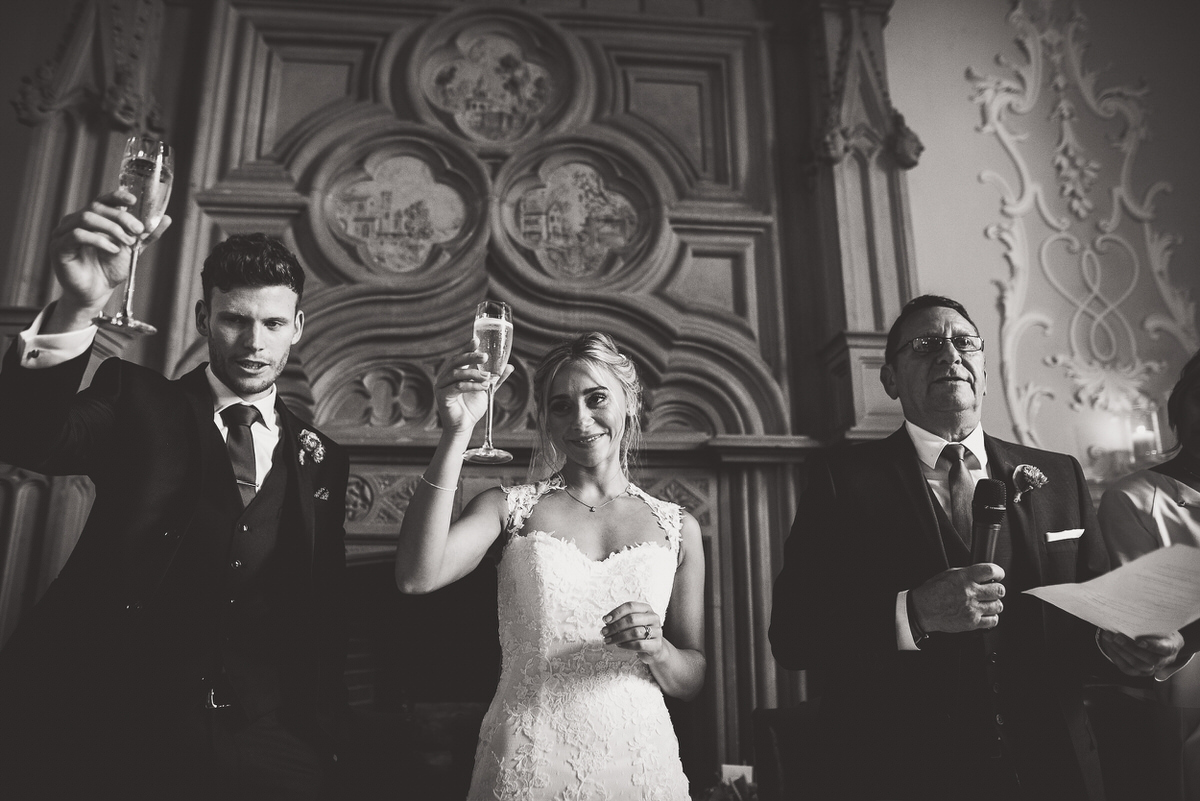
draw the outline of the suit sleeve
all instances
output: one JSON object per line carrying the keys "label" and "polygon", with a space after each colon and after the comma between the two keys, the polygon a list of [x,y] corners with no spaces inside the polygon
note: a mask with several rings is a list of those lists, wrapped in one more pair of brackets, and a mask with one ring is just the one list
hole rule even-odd
{"label": "suit sleeve", "polygon": [[835,471],[829,463],[817,463],[809,470],[807,483],[799,499],[797,513],[785,547],[783,566],[775,582],[769,637],[775,659],[789,669],[842,669],[850,663],[891,659],[897,654],[895,609],[897,588],[884,560],[869,552],[871,542],[882,533],[853,530],[858,516],[850,513],[854,498],[840,497]]}
{"label": "suit sleeve", "polygon": [[1103,536],[1113,563],[1120,566],[1162,546],[1163,540],[1152,518],[1140,509],[1130,494],[1120,488],[1112,488],[1105,491],[1101,500],[1098,516]]}
{"label": "suit sleeve", "polygon": [[41,369],[27,369],[20,366],[15,348],[10,348],[0,372],[0,461],[49,475],[93,475],[111,451],[115,403],[121,384],[120,359],[104,361],[87,390],[78,390],[89,361],[91,350],[61,364]]}

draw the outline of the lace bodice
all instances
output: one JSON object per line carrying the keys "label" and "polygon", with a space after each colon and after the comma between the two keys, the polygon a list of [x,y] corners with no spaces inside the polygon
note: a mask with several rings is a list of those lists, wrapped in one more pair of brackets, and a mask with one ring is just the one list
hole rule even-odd
{"label": "lace bodice", "polygon": [[498,691],[482,727],[470,799],[643,799],[687,801],[687,783],[678,760],[678,748],[660,689],[649,670],[633,652],[603,643],[603,616],[626,601],[643,601],[666,619],[680,547],[682,512],[679,506],[656,499],[631,484],[626,493],[648,504],[665,536],[661,541],[647,540],[594,561],[569,541],[542,530],[524,531],[524,524],[534,506],[546,493],[564,488],[560,477],[507,490],[509,517],[498,573],[499,632],[502,649],[502,673]]}

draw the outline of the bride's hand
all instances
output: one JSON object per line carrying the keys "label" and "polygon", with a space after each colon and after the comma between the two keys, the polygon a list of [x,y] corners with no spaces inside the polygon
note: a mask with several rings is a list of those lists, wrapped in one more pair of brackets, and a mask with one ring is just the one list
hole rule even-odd
{"label": "bride's hand", "polygon": [[637,601],[630,601],[619,606],[604,616],[605,626],[600,630],[606,645],[612,645],[636,652],[645,661],[652,661],[663,649],[662,620],[649,604]]}
{"label": "bride's hand", "polygon": [[[468,350],[449,360],[437,377],[436,384],[436,393],[439,415],[443,428],[447,430],[457,429],[471,431],[487,410],[487,374],[478,368],[485,360],[485,355],[476,349],[477,342],[473,339],[466,346]],[[514,369],[511,364],[506,366],[497,386],[507,379]]]}

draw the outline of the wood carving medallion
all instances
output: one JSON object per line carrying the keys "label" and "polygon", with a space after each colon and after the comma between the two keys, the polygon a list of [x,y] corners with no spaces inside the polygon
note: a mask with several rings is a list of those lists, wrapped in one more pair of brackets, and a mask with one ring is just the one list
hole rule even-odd
{"label": "wood carving medallion", "polygon": [[409,132],[385,135],[359,144],[348,153],[338,152],[339,164],[328,166],[329,180],[321,190],[321,218],[313,225],[333,256],[349,257],[355,277],[388,277],[432,271],[476,252],[486,241],[484,210],[480,197],[487,197],[488,185],[485,169],[470,155],[428,136]]}
{"label": "wood carving medallion", "polygon": [[597,143],[573,143],[539,149],[534,155],[515,164],[497,194],[503,199],[501,214],[508,240],[531,262],[552,278],[603,280],[621,273],[624,267],[640,260],[656,226],[652,224],[661,217],[652,184],[632,168],[632,161]]}
{"label": "wood carving medallion", "polygon": [[538,16],[500,9],[448,16],[428,31],[414,53],[409,72],[412,99],[421,115],[480,145],[508,145],[552,128],[570,104],[578,102],[582,64],[565,35]]}

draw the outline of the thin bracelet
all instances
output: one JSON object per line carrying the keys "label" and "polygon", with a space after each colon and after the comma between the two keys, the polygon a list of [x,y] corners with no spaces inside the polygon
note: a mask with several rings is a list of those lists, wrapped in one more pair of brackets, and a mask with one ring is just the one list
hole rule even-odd
{"label": "thin bracelet", "polygon": [[456,492],[456,488],[444,487],[429,481],[423,473],[420,477],[420,480],[437,490],[448,492]]}

